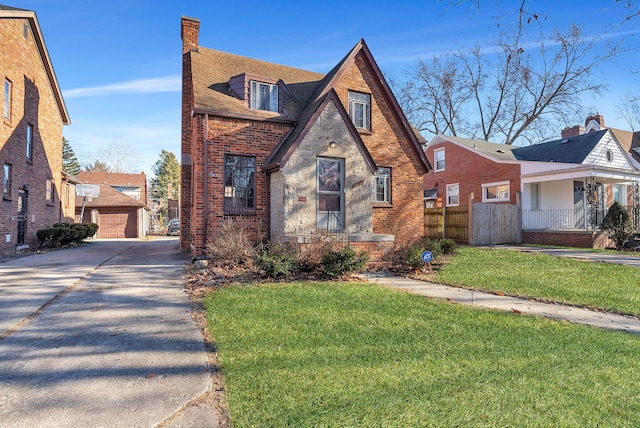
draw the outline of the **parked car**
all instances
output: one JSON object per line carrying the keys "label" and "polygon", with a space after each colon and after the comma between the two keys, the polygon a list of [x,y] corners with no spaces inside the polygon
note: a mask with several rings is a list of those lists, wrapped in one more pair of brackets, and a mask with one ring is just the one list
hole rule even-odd
{"label": "parked car", "polygon": [[171,219],[167,225],[167,236],[176,235],[177,237],[180,233],[180,220],[178,219]]}

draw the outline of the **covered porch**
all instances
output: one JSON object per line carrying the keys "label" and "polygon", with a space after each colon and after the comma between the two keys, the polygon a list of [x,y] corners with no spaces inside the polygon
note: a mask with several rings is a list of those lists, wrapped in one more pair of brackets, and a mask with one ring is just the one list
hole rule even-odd
{"label": "covered porch", "polygon": [[523,239],[526,243],[575,246],[601,248],[610,246],[611,242],[600,233],[600,226],[611,204],[616,200],[628,210],[635,230],[640,228],[640,172],[586,165],[573,166],[542,172],[530,172],[521,176],[522,196],[522,217]]}

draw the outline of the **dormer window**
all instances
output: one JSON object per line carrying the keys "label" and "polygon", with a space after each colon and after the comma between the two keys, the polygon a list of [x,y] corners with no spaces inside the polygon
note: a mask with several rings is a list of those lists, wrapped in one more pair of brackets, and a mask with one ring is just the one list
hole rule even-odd
{"label": "dormer window", "polygon": [[278,112],[278,86],[274,84],[270,84],[253,80],[250,80],[250,104],[252,109]]}

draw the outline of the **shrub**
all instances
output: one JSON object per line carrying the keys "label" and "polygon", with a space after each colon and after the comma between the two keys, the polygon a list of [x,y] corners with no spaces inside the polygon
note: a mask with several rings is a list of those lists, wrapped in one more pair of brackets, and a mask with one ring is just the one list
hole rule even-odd
{"label": "shrub", "polygon": [[70,226],[72,230],[74,230],[77,234],[78,235],[76,239],[78,240],[82,240],[88,237],[88,233],[89,229],[85,224],[79,223],[78,224],[74,224]]}
{"label": "shrub", "polygon": [[87,238],[90,238],[94,236],[99,228],[99,225],[95,223],[82,223],[87,226],[88,229],[87,234]]}
{"label": "shrub", "polygon": [[443,254],[448,255],[453,254],[454,251],[456,246],[456,242],[452,239],[446,238],[447,239],[442,239],[439,241],[439,245],[441,249]]}
{"label": "shrub", "polygon": [[96,223],[55,223],[51,228],[38,230],[36,234],[39,244],[41,248],[54,248],[68,245],[74,242],[81,242],[86,238],[94,236],[99,227]]}
{"label": "shrub", "polygon": [[410,244],[397,250],[395,259],[397,264],[416,270],[423,268],[425,264],[422,260],[422,254],[426,251],[430,251],[435,259],[442,255],[443,251],[438,241],[427,238],[422,238]]}
{"label": "shrub", "polygon": [[246,233],[243,225],[230,219],[226,219],[221,223],[213,237],[208,241],[205,249],[205,253],[208,259],[226,264],[235,265],[249,265],[255,256],[255,250]]}
{"label": "shrub", "polygon": [[327,249],[322,256],[322,274],[329,278],[336,278],[344,275],[362,270],[369,259],[368,253],[364,251],[357,254],[355,250],[350,246],[346,246],[339,250]]}
{"label": "shrub", "polygon": [[267,275],[273,278],[280,278],[290,276],[301,270],[298,261],[299,254],[295,245],[286,243],[273,243],[268,245],[261,251],[257,252],[255,259],[256,265],[260,267]]}
{"label": "shrub", "polygon": [[630,223],[628,211],[616,201],[611,205],[600,227],[601,230],[608,236],[615,241],[618,249],[620,249],[625,241],[632,231],[632,227]]}

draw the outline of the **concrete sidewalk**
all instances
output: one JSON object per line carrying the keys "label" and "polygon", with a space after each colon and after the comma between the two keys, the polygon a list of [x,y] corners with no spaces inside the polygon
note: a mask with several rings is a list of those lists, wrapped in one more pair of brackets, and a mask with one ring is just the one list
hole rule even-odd
{"label": "concrete sidewalk", "polygon": [[393,288],[407,291],[424,296],[450,301],[457,303],[485,308],[508,311],[589,325],[606,329],[618,330],[636,334],[640,334],[640,319],[626,316],[594,311],[588,309],[565,305],[551,304],[482,292],[433,283],[380,273],[362,273],[361,277],[369,281]]}
{"label": "concrete sidewalk", "polygon": [[601,252],[585,250],[577,248],[554,248],[536,247],[516,245],[494,245],[487,248],[502,249],[506,249],[523,252],[536,253],[542,253],[559,257],[563,257],[595,262],[603,262],[631,266],[640,268],[640,258],[637,253],[631,253],[635,255],[624,252]]}
{"label": "concrete sidewalk", "polygon": [[187,295],[184,291],[182,273],[187,257],[178,251],[177,239],[160,238],[146,242],[134,240],[99,240],[79,248],[20,258],[0,265],[0,422],[2,427],[174,427],[183,426],[218,427],[212,406],[206,400],[212,384],[209,366],[201,332],[192,317]]}

